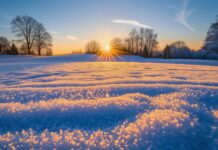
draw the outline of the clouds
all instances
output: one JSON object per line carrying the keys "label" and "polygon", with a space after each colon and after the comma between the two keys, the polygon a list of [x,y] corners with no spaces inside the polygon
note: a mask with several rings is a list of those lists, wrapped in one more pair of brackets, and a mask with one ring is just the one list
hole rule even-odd
{"label": "clouds", "polygon": [[74,36],[70,35],[66,35],[66,39],[67,38],[71,40],[78,40],[78,38]]}
{"label": "clouds", "polygon": [[52,30],[48,31],[50,34],[59,34],[59,32],[55,31],[50,31]]}
{"label": "clouds", "polygon": [[54,38],[61,39],[67,39],[75,41],[79,39],[78,38],[72,35],[64,35],[59,32],[55,31],[49,31],[49,33],[54,35]]}
{"label": "clouds", "polygon": [[149,25],[141,24],[140,22],[133,20],[128,20],[120,19],[116,19],[111,21],[114,23],[123,24],[125,24],[135,26],[149,29],[153,29],[153,27],[147,26]]}
{"label": "clouds", "polygon": [[188,8],[189,0],[181,0],[182,2],[182,6],[179,10],[178,8],[178,12],[175,20],[179,23],[183,25],[188,29],[192,31],[196,31],[195,30],[190,24],[189,25],[188,18],[193,14],[194,10],[188,10]]}
{"label": "clouds", "polygon": [[[64,35],[59,32],[50,30],[48,32],[53,35],[54,38],[61,39],[67,39],[75,41],[79,40],[78,39],[78,38],[72,35]],[[6,29],[10,29],[11,27],[12,26],[1,24],[0,23],[0,28]]]}

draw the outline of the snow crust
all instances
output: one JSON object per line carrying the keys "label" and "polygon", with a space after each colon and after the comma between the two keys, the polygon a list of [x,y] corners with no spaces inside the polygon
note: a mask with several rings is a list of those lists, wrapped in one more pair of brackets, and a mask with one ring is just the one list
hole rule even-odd
{"label": "snow crust", "polygon": [[111,149],[218,149],[218,62],[214,61],[190,60],[174,60],[148,59],[132,56],[125,56],[118,58],[116,62],[100,62],[94,55],[78,55],[74,56],[38,57],[18,56],[20,57],[0,56],[0,149]]}

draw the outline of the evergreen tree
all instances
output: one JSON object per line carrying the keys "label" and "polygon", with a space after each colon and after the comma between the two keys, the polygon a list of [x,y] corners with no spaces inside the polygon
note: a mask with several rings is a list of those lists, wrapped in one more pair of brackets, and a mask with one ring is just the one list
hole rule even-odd
{"label": "evergreen tree", "polygon": [[167,44],[163,51],[163,57],[167,59],[171,58],[170,57],[170,46],[168,45]]}
{"label": "evergreen tree", "polygon": [[7,38],[3,37],[0,37],[0,54],[7,54],[7,52],[10,48],[10,43]]}
{"label": "evergreen tree", "polygon": [[213,52],[218,53],[218,17],[217,15],[217,20],[216,22],[211,24],[210,28],[207,34],[207,36],[205,40],[205,42],[203,48],[204,49],[208,51],[209,52]]}
{"label": "evergreen tree", "polygon": [[173,43],[170,45],[170,58],[190,58],[191,56],[191,50],[186,44],[184,41],[177,41]]}
{"label": "evergreen tree", "polygon": [[13,42],[12,45],[10,49],[10,54],[13,55],[18,55],[18,53],[19,55],[18,50],[15,44]]}

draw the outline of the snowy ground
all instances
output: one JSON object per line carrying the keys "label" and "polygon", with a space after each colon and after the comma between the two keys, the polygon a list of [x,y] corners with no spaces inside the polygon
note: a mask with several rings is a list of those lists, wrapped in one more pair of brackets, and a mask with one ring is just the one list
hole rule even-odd
{"label": "snowy ground", "polygon": [[146,59],[134,56],[125,56],[122,58],[116,58],[117,62],[101,62],[96,58],[91,55],[78,55],[74,56],[40,57],[24,57],[0,56],[0,149],[28,149],[32,148],[37,149],[68,149],[72,148],[77,149],[218,149],[218,61],[188,60],[178,60]]}

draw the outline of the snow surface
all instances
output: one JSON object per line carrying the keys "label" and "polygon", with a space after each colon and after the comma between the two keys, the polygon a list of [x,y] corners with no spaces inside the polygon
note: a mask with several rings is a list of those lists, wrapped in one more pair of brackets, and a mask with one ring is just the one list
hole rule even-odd
{"label": "snow surface", "polygon": [[116,62],[105,62],[93,55],[76,55],[72,56],[39,57],[21,56],[16,57],[10,56],[0,56],[0,149],[71,149],[69,148],[78,149],[218,149],[218,61],[194,60],[181,60],[147,59],[135,56],[122,56],[122,58],[115,58]]}

